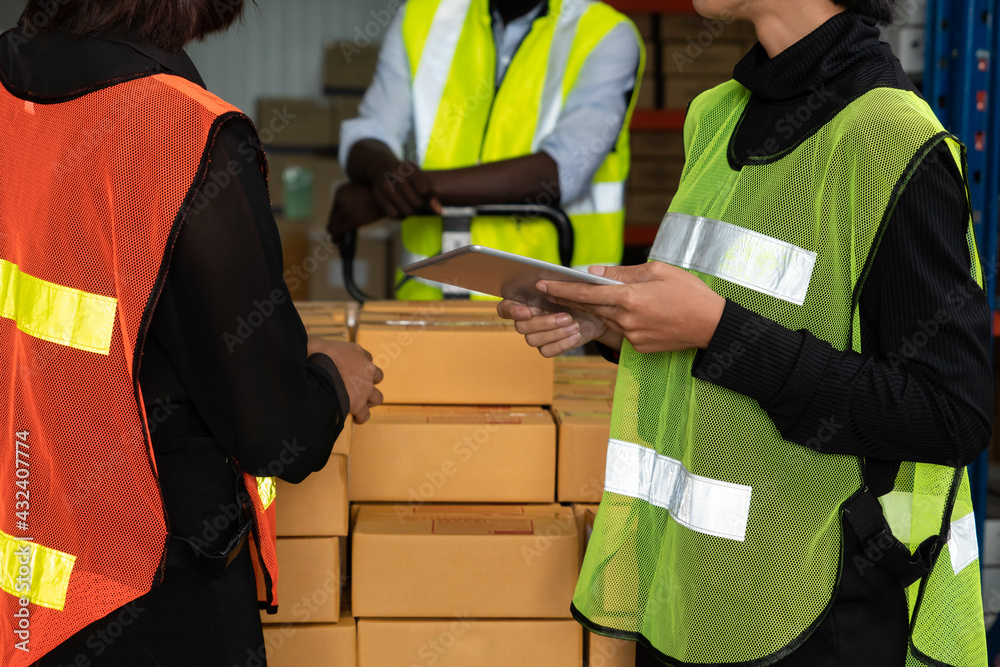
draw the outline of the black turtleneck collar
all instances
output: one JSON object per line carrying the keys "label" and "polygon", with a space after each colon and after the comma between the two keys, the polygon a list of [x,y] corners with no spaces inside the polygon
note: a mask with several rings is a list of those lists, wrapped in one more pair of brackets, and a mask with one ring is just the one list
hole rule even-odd
{"label": "black turtleneck collar", "polygon": [[734,78],[762,100],[771,101],[789,100],[809,93],[815,86],[839,75],[853,66],[870,58],[880,51],[880,32],[874,19],[845,10],[831,18],[808,35],[773,58],[769,58],[760,42],[734,67]]}
{"label": "black turtleneck collar", "polygon": [[803,38],[773,58],[769,58],[759,42],[734,68],[734,79],[751,91],[752,95],[730,146],[730,165],[735,170],[746,164],[764,164],[778,159],[811,135],[853,101],[873,88],[887,87],[916,91],[887,44],[880,41],[880,32],[874,19],[847,10],[830,19]]}
{"label": "black turtleneck collar", "polygon": [[74,38],[64,31],[56,29],[27,34],[22,25],[0,35],[0,79],[11,92],[25,99],[42,102],[57,102],[76,97],[121,82],[162,73],[178,75],[205,88],[204,83],[194,64],[184,51],[170,52],[162,50],[147,40],[128,32],[114,32],[86,38]]}

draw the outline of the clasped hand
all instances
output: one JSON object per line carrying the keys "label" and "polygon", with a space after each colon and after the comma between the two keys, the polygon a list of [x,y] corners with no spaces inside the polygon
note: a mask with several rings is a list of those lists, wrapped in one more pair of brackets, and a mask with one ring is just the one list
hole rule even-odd
{"label": "clasped hand", "polygon": [[602,286],[560,281],[540,281],[536,287],[548,295],[550,301],[582,313],[585,317],[575,317],[567,313],[548,311],[507,300],[498,305],[499,316],[515,321],[515,329],[526,337],[526,341],[547,357],[553,357],[595,340],[619,351],[625,339],[640,353],[668,352],[707,347],[719,323],[726,301],[694,274],[661,262],[654,261],[638,266],[616,267],[592,266],[589,273],[625,283],[617,286]]}

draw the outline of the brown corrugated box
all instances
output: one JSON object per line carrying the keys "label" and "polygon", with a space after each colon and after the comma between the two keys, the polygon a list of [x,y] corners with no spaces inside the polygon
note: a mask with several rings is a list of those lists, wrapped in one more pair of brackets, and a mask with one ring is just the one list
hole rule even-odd
{"label": "brown corrugated box", "polygon": [[732,77],[728,74],[680,74],[666,76],[664,80],[665,90],[665,107],[669,109],[684,109],[696,97],[703,92],[727,81]]}
{"label": "brown corrugated box", "polygon": [[339,538],[335,537],[309,538],[290,537],[277,539],[278,579],[278,614],[272,615],[261,612],[262,622],[273,624],[280,623],[337,623],[340,618],[340,594],[343,578],[341,572]]}
{"label": "brown corrugated box", "polygon": [[647,41],[653,38],[653,25],[656,18],[652,13],[646,12],[626,13],[626,16],[634,23],[641,37]]}
{"label": "brown corrugated box", "polygon": [[571,397],[569,398],[562,398],[554,400],[551,408],[568,411],[580,411],[589,412],[593,411],[604,412],[611,412],[613,405],[613,398],[585,398]]}
{"label": "brown corrugated box", "polygon": [[324,68],[324,84],[326,88],[338,91],[364,91],[372,82],[376,68],[379,46],[371,43],[356,43],[352,41],[342,41],[329,44],[325,47]]}
{"label": "brown corrugated box", "polygon": [[661,192],[645,191],[636,191],[629,189],[626,194],[626,219],[628,224],[652,226],[658,226],[667,212],[677,190],[666,190]]}
{"label": "brown corrugated box", "polygon": [[752,23],[745,21],[738,21],[718,19],[708,19],[695,14],[668,13],[661,16],[659,34],[661,40],[686,40],[690,38],[699,43],[706,44],[718,39],[747,41],[755,38],[755,31]]}
{"label": "brown corrugated box", "polygon": [[433,502],[492,502],[549,503],[555,499],[556,432],[551,415],[540,407],[495,408],[452,406],[383,406],[372,411],[372,420],[356,431],[350,455],[350,501],[403,502],[417,506]]}
{"label": "brown corrugated box", "polygon": [[601,356],[597,355],[584,355],[576,356],[565,355],[554,358],[557,373],[562,370],[567,369],[588,369],[586,370],[614,369],[617,373],[617,364],[608,361]]}
{"label": "brown corrugated box", "polygon": [[438,667],[579,667],[583,660],[582,628],[573,620],[495,620],[473,619],[460,610],[443,619],[423,620],[386,620],[364,619],[358,621],[358,667],[407,667],[431,665]]}
{"label": "brown corrugated box", "polygon": [[267,97],[258,99],[256,121],[263,145],[267,146],[305,148],[326,148],[334,146],[339,138],[334,138],[331,108],[327,100],[305,97]]}
{"label": "brown corrugated box", "polygon": [[349,611],[343,611],[337,624],[302,624],[264,625],[263,631],[267,657],[269,667],[306,667],[322,665],[329,665],[339,667],[355,667],[357,658],[357,633],[356,620],[351,616]]}
{"label": "brown corrugated box", "polygon": [[[301,220],[287,220],[281,217],[275,218],[281,244],[283,265],[286,271],[292,270],[296,267],[301,267],[308,255],[308,235],[309,223]],[[293,300],[302,300],[308,298],[309,288],[308,282],[291,274],[286,280],[289,293]]]}
{"label": "brown corrugated box", "polygon": [[628,182],[628,187],[635,190],[676,191],[679,184],[684,165],[683,158],[653,158],[639,157],[632,160]]}
{"label": "brown corrugated box", "polygon": [[[395,247],[393,239],[385,230],[384,226],[377,225],[363,228],[359,231],[354,264],[354,280],[359,289],[374,298],[386,298],[392,291],[395,268]],[[312,232],[310,243],[311,247],[324,250],[325,260],[310,278],[309,292],[311,298],[344,300],[351,298],[345,287],[342,262],[339,253],[335,249],[331,252],[325,251],[324,244],[329,243],[329,238],[325,230]]]}
{"label": "brown corrugated box", "polygon": [[610,410],[601,409],[601,404],[595,404],[591,410],[566,410],[559,408],[553,409],[558,425],[558,452],[557,499],[561,502],[599,502],[603,494],[604,482],[611,417]]}
{"label": "brown corrugated box", "polygon": [[461,299],[455,300],[427,301],[397,301],[393,300],[369,301],[363,305],[361,316],[372,322],[384,321],[379,314],[389,313],[395,315],[403,314],[420,315],[428,317],[434,317],[452,314],[475,314],[486,318],[496,316],[497,301],[477,301]]}
{"label": "brown corrugated box", "polygon": [[[337,441],[339,448],[345,454],[332,454],[324,469],[310,475],[300,484],[292,484],[278,480],[276,502],[277,535],[283,537],[342,536],[348,535],[349,509],[347,495],[347,482],[348,460],[346,454],[350,443],[340,444],[343,437]],[[346,440],[351,440],[348,434]]]}
{"label": "brown corrugated box", "polygon": [[587,632],[585,631],[587,647],[587,667],[634,667],[636,663],[636,647],[635,642],[627,641],[605,637]]}
{"label": "brown corrugated box", "polygon": [[[636,104],[636,109],[653,109],[657,107],[656,91],[657,79],[655,75],[651,73],[645,73],[641,80],[638,98]],[[649,67],[647,62],[647,68]]]}
{"label": "brown corrugated box", "polygon": [[386,376],[380,387],[386,402],[403,404],[518,405],[523,404],[546,405],[552,402],[553,363],[525,344],[523,336],[517,333],[512,322],[500,319],[493,310],[482,313],[448,313],[442,314],[378,313],[362,310],[356,341],[371,352]]}
{"label": "brown corrugated box", "polygon": [[587,544],[593,529],[593,524],[600,504],[593,503],[591,504],[581,504],[577,503],[572,505],[579,535],[579,554],[581,566],[582,566]]}
{"label": "brown corrugated box", "polygon": [[719,39],[705,46],[692,41],[670,40],[663,43],[662,54],[662,71],[668,75],[683,74],[723,74],[731,76],[734,67],[746,52],[745,42]]}
{"label": "brown corrugated box", "polygon": [[684,155],[683,132],[671,130],[638,130],[631,133],[631,149],[633,158],[642,157],[651,157],[660,158],[671,157],[683,160]]}
{"label": "brown corrugated box", "polygon": [[560,506],[472,506],[446,505],[411,508],[398,504],[391,506],[362,505],[354,528],[352,554],[352,587],[353,609],[357,617],[446,618],[458,613],[481,618],[568,618],[578,570],[578,537],[572,509]]}
{"label": "brown corrugated box", "polygon": [[614,398],[615,384],[615,376],[606,377],[601,373],[594,379],[587,379],[579,378],[554,382],[553,389],[554,400],[558,401],[566,399],[583,398],[610,399]]}

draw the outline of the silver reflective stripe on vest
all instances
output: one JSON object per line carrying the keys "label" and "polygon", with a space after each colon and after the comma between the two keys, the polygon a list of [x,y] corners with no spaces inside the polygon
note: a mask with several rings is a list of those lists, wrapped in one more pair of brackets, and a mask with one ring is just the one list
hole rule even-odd
{"label": "silver reflective stripe on vest", "polygon": [[564,98],[563,90],[565,74],[580,20],[585,11],[591,6],[592,2],[572,2],[565,0],[558,16],[549,52],[546,74],[531,151],[536,153],[541,143],[555,128],[563,106]]}
{"label": "silver reflective stripe on vest", "polygon": [[805,300],[816,259],[816,254],[775,238],[722,221],[671,212],[666,215],[659,230],[649,258],[717,277],[801,306]]}
{"label": "silver reflective stripe on vest", "polygon": [[974,513],[970,512],[968,515],[952,522],[948,544],[954,574],[958,574],[977,559],[979,555],[978,544]]}
{"label": "silver reflective stripe on vest", "polygon": [[643,500],[668,511],[677,522],[697,532],[744,542],[749,514],[752,487],[712,479],[692,474],[679,461],[659,454],[649,447],[613,439],[609,441],[605,485],[605,491]]}
{"label": "silver reflective stripe on vest", "polygon": [[624,208],[625,184],[621,182],[601,182],[592,184],[590,190],[583,196],[566,205],[564,209],[568,215],[593,214],[591,213],[606,214],[620,213]]}
{"label": "silver reflective stripe on vest", "polygon": [[[948,541],[949,551],[953,572],[957,575],[979,557],[979,552],[974,513],[969,514],[952,522]],[[911,526],[914,501],[914,493],[908,492],[894,491],[879,497],[883,512],[895,538],[907,544],[911,542]]]}
{"label": "silver reflective stripe on vest", "polygon": [[472,0],[441,0],[431,25],[412,85],[414,127],[419,164],[423,164],[427,153],[441,100],[451,69],[452,63]]}

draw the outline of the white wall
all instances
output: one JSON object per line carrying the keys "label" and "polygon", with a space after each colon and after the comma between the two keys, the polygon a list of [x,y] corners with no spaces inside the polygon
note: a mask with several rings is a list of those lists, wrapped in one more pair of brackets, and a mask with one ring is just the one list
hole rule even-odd
{"label": "white wall", "polygon": [[[321,74],[323,43],[329,39],[353,38],[358,30],[374,33],[379,26],[371,12],[381,13],[383,21],[387,15],[384,10],[391,0],[257,0],[258,8],[254,8],[249,1],[243,23],[234,27],[227,33],[190,46],[188,50],[210,89],[253,116],[256,98],[263,95],[317,95],[321,93]],[[24,6],[24,0],[0,0],[0,23],[4,28],[14,25]]]}

